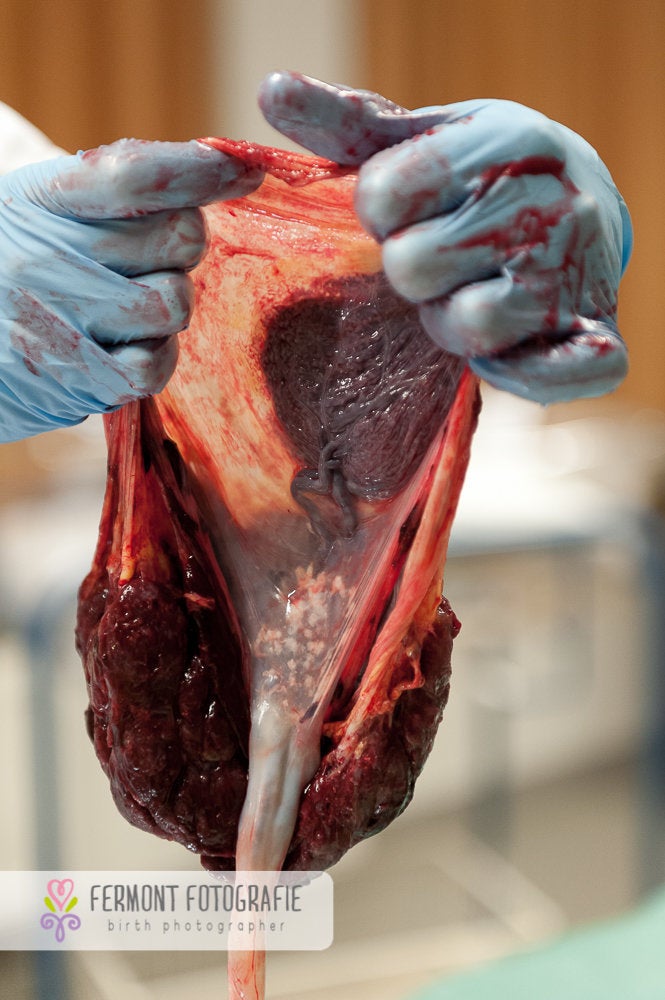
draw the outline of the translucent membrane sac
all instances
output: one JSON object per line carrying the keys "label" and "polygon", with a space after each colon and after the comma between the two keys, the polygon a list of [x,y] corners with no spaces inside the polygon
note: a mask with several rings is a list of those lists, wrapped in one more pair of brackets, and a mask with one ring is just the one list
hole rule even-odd
{"label": "translucent membrane sac", "polygon": [[268,169],[265,183],[251,196],[206,208],[212,248],[194,274],[198,301],[173,380],[159,396],[129,405],[106,419],[109,453],[108,483],[94,567],[81,587],[77,637],[88,681],[90,732],[117,804],[130,822],[199,852],[206,867],[260,870],[327,868],[356,842],[382,829],[405,808],[432,743],[448,694],[452,640],[460,626],[441,592],[446,547],[478,411],[477,382],[461,360],[433,346],[419,324],[417,310],[392,292],[381,270],[379,247],[359,228],[353,208],[355,178],[323,160],[223,140],[206,141]]}

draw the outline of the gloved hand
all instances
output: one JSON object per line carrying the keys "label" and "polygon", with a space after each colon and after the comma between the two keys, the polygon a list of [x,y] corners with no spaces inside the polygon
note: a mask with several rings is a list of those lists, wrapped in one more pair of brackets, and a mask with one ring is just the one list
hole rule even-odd
{"label": "gloved hand", "polygon": [[177,356],[177,332],[187,326],[193,303],[192,285],[186,271],[197,263],[205,249],[206,231],[199,205],[248,193],[260,184],[263,174],[199,142],[164,143],[122,140],[109,146],[24,167],[0,178],[0,441],[8,441],[79,422],[89,413],[109,411],[134,398],[160,391],[174,370]]}
{"label": "gloved hand", "polygon": [[293,73],[278,72],[266,77],[258,97],[265,117],[276,129],[314,152],[343,164],[360,165],[355,208],[364,227],[382,244],[384,270],[397,291],[419,306],[421,319],[431,338],[443,348],[468,358],[472,368],[493,385],[542,403],[599,395],[616,387],[627,371],[626,349],[616,327],[617,287],[631,250],[632,234],[628,212],[608,172],[593,149],[580,136],[521,105],[501,100],[478,100],[410,112],[374,94],[322,83]]}

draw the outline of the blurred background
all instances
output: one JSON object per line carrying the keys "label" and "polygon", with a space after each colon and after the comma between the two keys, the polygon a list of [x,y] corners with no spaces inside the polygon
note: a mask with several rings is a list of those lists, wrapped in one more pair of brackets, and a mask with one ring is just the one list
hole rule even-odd
{"label": "blurred background", "polygon": [[[378,91],[411,108],[473,97],[504,97],[532,106],[581,133],[599,150],[629,205],[635,226],[635,252],[620,294],[620,327],[631,348],[631,371],[623,387],[607,399],[542,409],[489,391],[453,540],[446,591],[464,626],[455,648],[452,702],[411,808],[389,831],[355,850],[336,868],[336,943],[325,955],[277,956],[272,963],[273,996],[396,1000],[427,980],[549,938],[570,927],[626,911],[665,879],[665,643],[662,608],[665,578],[665,352],[661,330],[665,217],[665,5],[658,0],[630,4],[601,0],[315,0],[117,0],[113,2],[4,0],[0,7],[0,100],[14,107],[65,149],[87,148],[125,135],[169,139],[218,134],[283,144],[260,119],[254,97],[263,74],[280,67]],[[100,425],[92,419],[81,428],[0,447],[0,746],[5,768],[0,846],[4,868],[183,868],[197,860],[128,827],[116,814],[83,728],[84,683],[71,638],[76,589],[93,555],[105,470]],[[0,966],[16,997],[171,999],[194,989],[201,999],[224,997],[223,955],[77,955],[62,979],[36,956],[0,956]],[[400,909],[393,904],[395,879],[405,889]]]}

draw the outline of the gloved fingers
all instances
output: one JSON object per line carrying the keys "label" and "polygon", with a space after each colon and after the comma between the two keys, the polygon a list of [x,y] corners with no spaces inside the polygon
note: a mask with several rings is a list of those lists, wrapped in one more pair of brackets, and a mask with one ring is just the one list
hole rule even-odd
{"label": "gloved fingers", "polygon": [[[0,413],[0,441],[10,441],[58,427],[66,427],[79,422],[91,413],[109,412],[134,399],[161,391],[175,368],[178,350],[177,336],[104,348],[91,339],[70,330],[55,316],[35,303],[33,309],[38,325],[24,329],[14,345],[10,339],[0,342],[0,387],[3,403]],[[66,340],[59,335],[66,332]]]}
{"label": "gloved fingers", "polygon": [[499,274],[507,263],[520,260],[531,263],[536,256],[539,266],[560,266],[572,236],[577,212],[576,196],[561,197],[561,190],[549,175],[530,179],[527,196],[524,183],[498,185],[482,199],[471,198],[449,213],[416,223],[387,237],[383,244],[383,261],[386,274],[397,291],[411,301],[419,302],[444,296],[460,286]]}
{"label": "gloved fingers", "polygon": [[[6,441],[79,422],[88,414],[111,410],[161,385],[176,362],[177,336],[161,342],[142,342],[132,355],[125,351],[126,345],[108,349],[83,332],[72,328],[51,306],[18,289],[13,289],[8,295],[17,321],[3,327],[7,336],[0,336],[0,392],[2,396],[0,411],[0,441]],[[132,366],[139,363],[138,377]]]}
{"label": "gloved fingers", "polygon": [[441,217],[415,226],[387,239],[383,245],[383,264],[385,272],[396,291],[409,300],[417,303],[446,296],[461,285],[492,277],[499,272],[505,260],[492,245],[479,240],[468,245],[459,245],[457,241],[458,226],[451,226],[448,219]]}
{"label": "gloved fingers", "polygon": [[259,105],[267,121],[278,131],[316,154],[345,165],[358,165],[380,150],[422,133],[447,119],[447,109],[437,108],[410,111],[375,93],[325,82],[293,72],[279,71],[270,74],[264,79],[259,90]]}
{"label": "gloved fingers", "polygon": [[457,287],[451,294],[420,304],[419,311],[421,320],[431,339],[440,347],[464,357],[495,354],[540,334],[545,336],[553,330],[568,329],[576,320],[567,288],[562,288],[558,272],[515,274],[508,267],[498,276]]}
{"label": "gloved fingers", "polygon": [[[419,308],[420,319],[432,340],[439,346],[455,354],[476,360],[484,356],[493,361],[498,355],[507,362],[525,357],[538,345],[540,357],[550,343],[556,347],[564,342],[575,343],[574,337],[577,332],[592,333],[624,347],[613,322],[603,307],[612,305],[600,294],[601,306],[589,297],[579,295],[574,283],[562,283],[559,270],[531,271],[527,268],[516,273],[506,267],[500,276],[460,287],[447,296],[421,304]],[[582,303],[589,309],[590,318],[583,318],[578,311]],[[588,337],[579,342],[589,346]],[[605,348],[599,347],[599,355]]]}
{"label": "gloved fingers", "polygon": [[505,101],[491,101],[491,112],[486,112],[487,103],[475,101],[450,105],[446,110],[447,122],[410,142],[380,151],[360,169],[355,199],[356,211],[368,232],[380,241],[390,234],[414,223],[453,211],[466,202],[484,206],[490,195],[515,204],[544,205],[576,192],[564,174],[562,145],[554,124],[538,113]]}
{"label": "gloved fingers", "polygon": [[149,213],[202,205],[215,201],[243,196],[258,187],[264,174],[257,168],[246,166],[242,161],[195,140],[179,143],[155,142],[125,138],[114,143],[68,157],[61,157],[18,171],[10,178],[13,190],[58,216],[81,219],[129,219]]}
{"label": "gloved fingers", "polygon": [[94,226],[82,226],[78,223],[72,223],[71,245],[82,255],[121,275],[132,277],[157,271],[191,269],[200,261],[206,249],[207,231],[203,214],[197,207],[155,213],[134,219],[110,220],[101,221]]}
{"label": "gloved fingers", "polygon": [[80,299],[78,305],[81,315],[90,317],[82,326],[86,333],[97,343],[106,346],[165,337],[183,330],[188,325],[194,305],[194,288],[189,276],[180,272],[166,271],[141,276],[135,280],[119,279],[116,293],[112,295],[109,282],[103,280],[96,285],[91,282],[86,295],[88,303]]}
{"label": "gloved fingers", "polygon": [[109,346],[107,352],[120,372],[124,372],[129,386],[136,397],[156,394],[164,388],[175,370],[178,356],[178,337],[174,335],[165,338],[140,340],[131,343]]}
{"label": "gloved fingers", "polygon": [[578,398],[599,396],[615,389],[626,375],[628,364],[625,343],[612,323],[606,320],[579,320],[577,330],[554,337],[535,337],[497,356],[478,357],[471,360],[470,367],[481,377],[494,386],[530,400],[544,404],[569,401]]}

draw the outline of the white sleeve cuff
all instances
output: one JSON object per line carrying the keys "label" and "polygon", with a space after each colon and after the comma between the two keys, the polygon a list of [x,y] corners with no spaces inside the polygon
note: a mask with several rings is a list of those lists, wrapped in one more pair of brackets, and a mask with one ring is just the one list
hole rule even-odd
{"label": "white sleeve cuff", "polygon": [[39,130],[7,105],[0,103],[0,176],[29,163],[41,161],[61,155],[64,151],[55,145]]}

